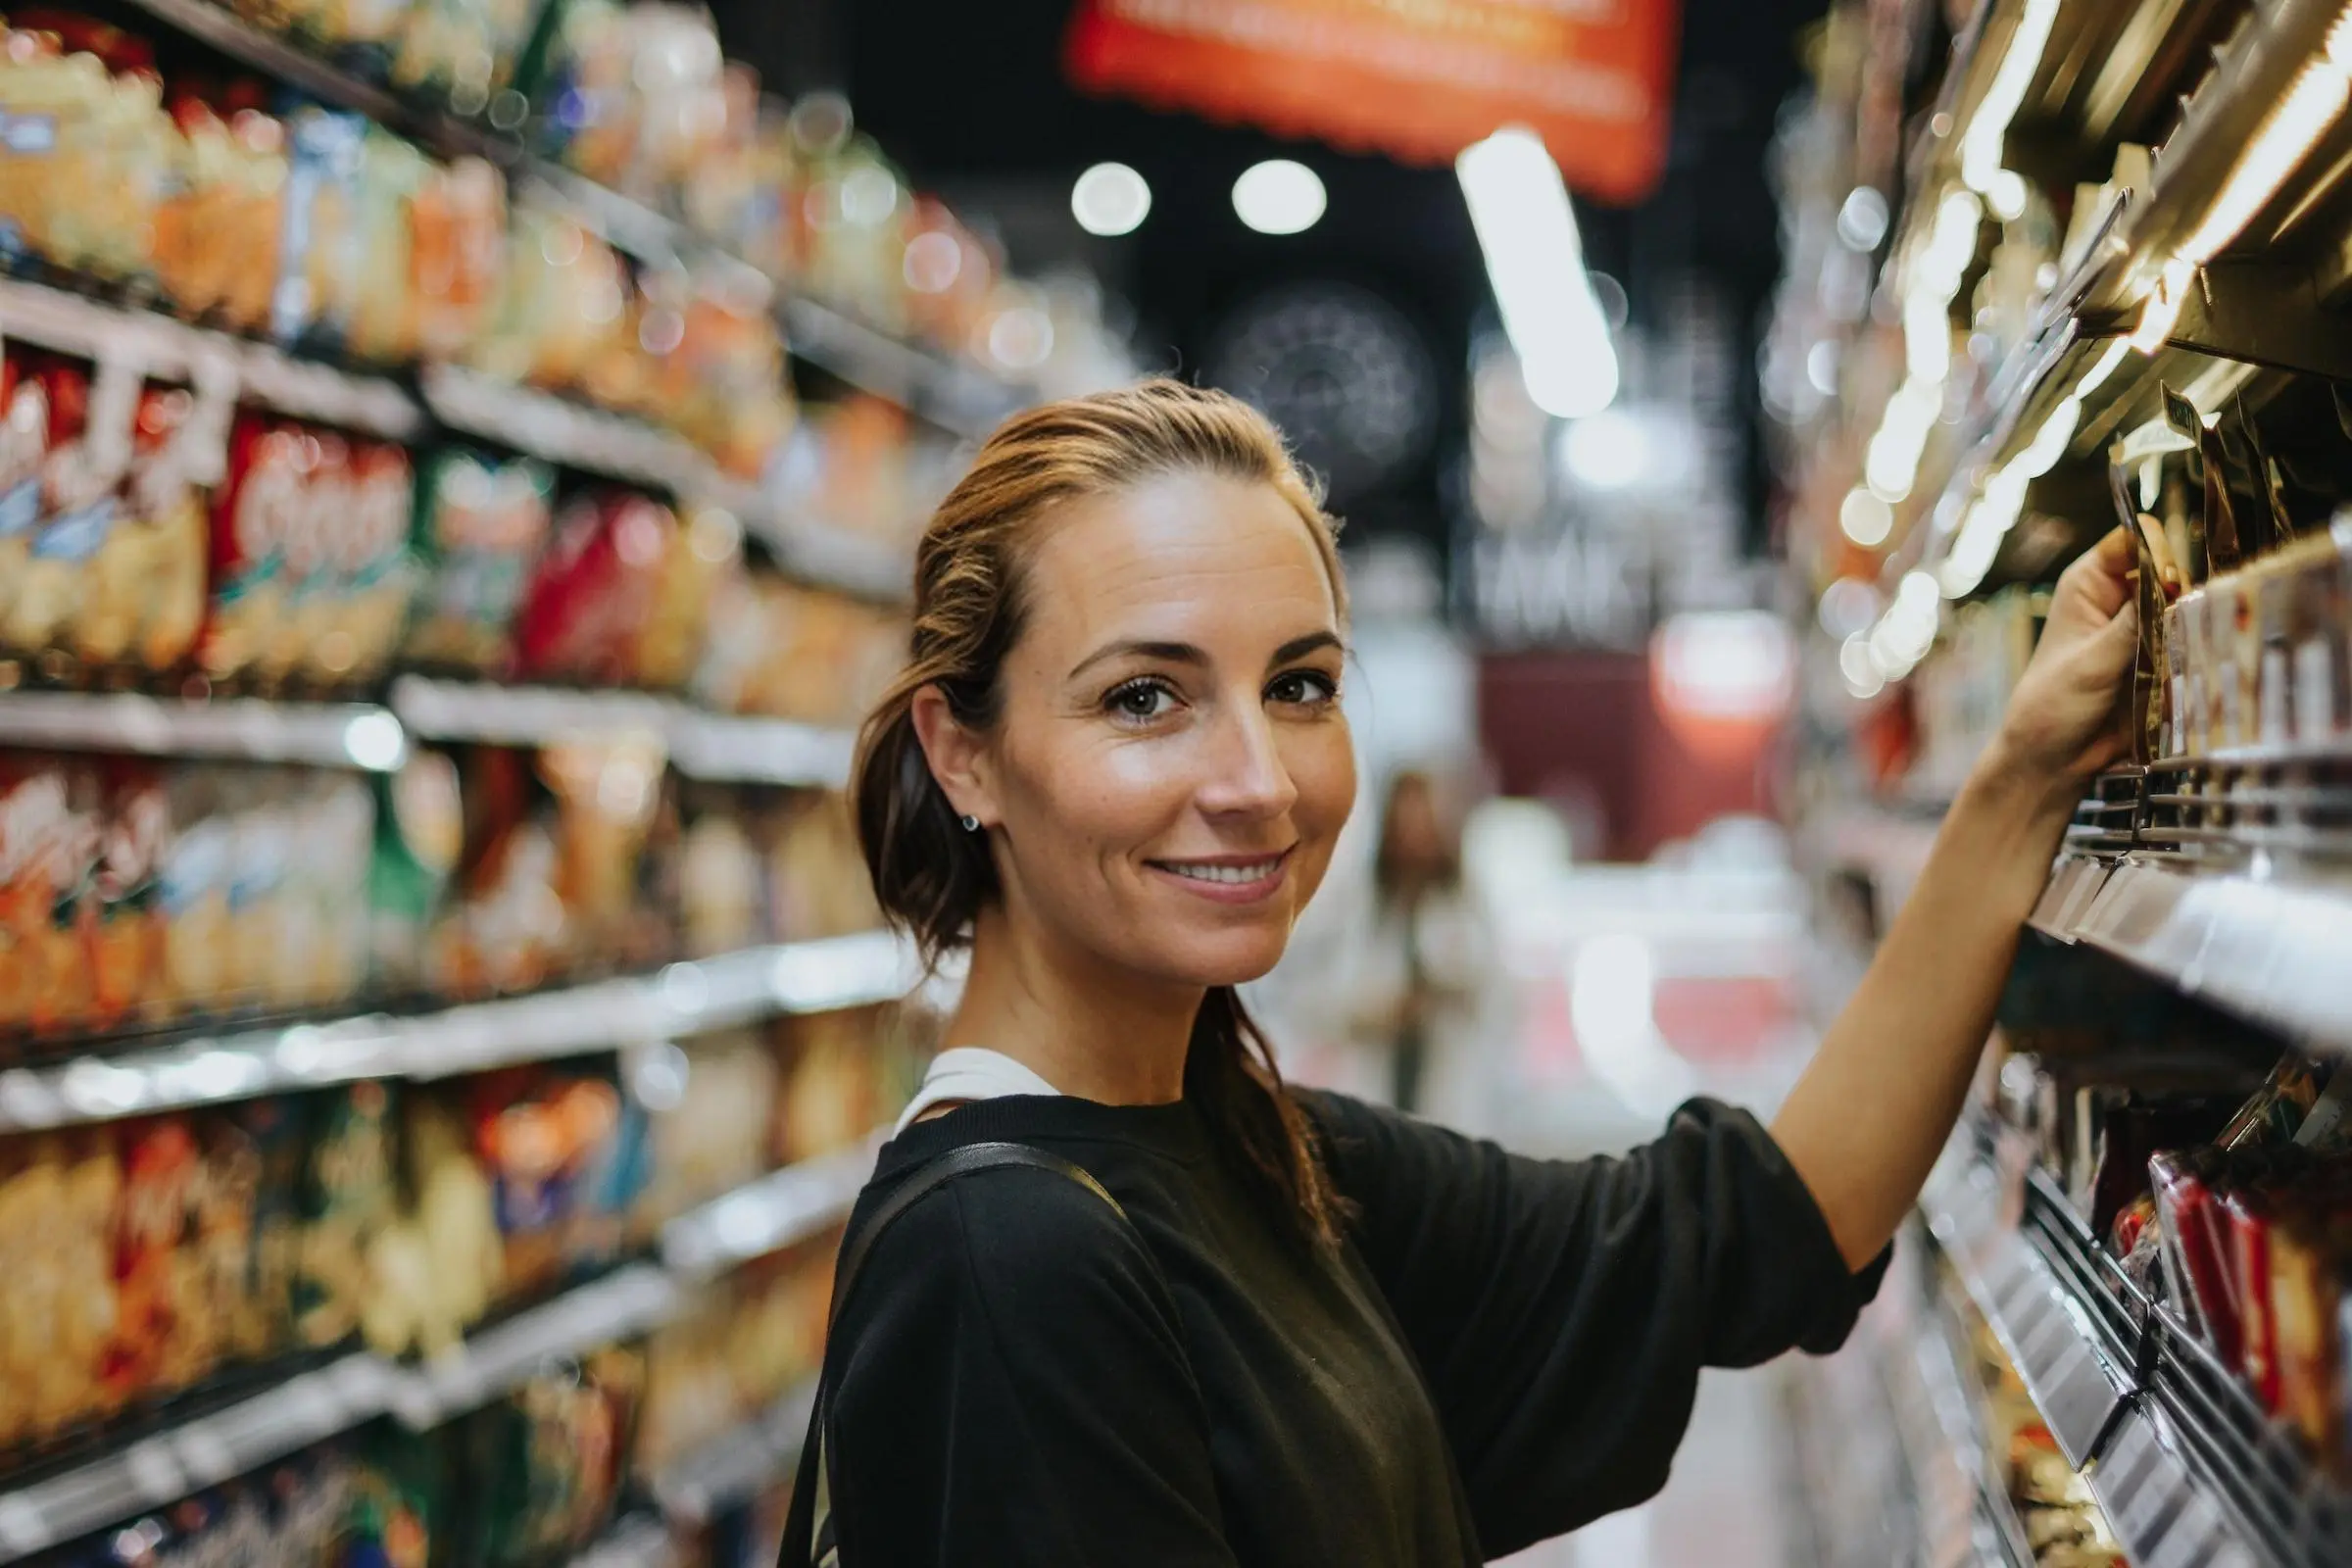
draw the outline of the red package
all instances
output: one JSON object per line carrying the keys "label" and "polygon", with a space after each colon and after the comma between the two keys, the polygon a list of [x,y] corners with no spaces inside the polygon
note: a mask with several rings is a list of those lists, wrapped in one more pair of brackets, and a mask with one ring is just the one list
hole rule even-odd
{"label": "red package", "polygon": [[199,659],[216,679],[251,673],[268,680],[281,676],[292,662],[296,634],[290,588],[298,569],[288,562],[289,546],[303,532],[310,500],[307,487],[317,455],[307,454],[301,432],[250,412],[240,415],[230,436],[227,477],[216,494],[212,519],[212,597]]}
{"label": "red package", "polygon": [[637,679],[639,644],[653,616],[679,527],[669,508],[642,495],[615,492],[572,501],[560,514],[552,544],[537,567],[516,629],[517,663],[524,677],[592,684],[625,684]]}
{"label": "red package", "polygon": [[2150,1158],[2149,1168],[2164,1243],[2162,1260],[2171,1296],[2227,1365],[2239,1365],[2243,1341],[2243,1319],[2227,1224],[2208,1182],[2183,1155],[2168,1152]]}
{"label": "red package", "polygon": [[126,1126],[121,1138],[122,1181],[113,1224],[116,1319],[103,1364],[103,1380],[110,1402],[118,1405],[152,1393],[169,1393],[184,1386],[207,1369],[185,1341],[202,1326],[182,1320],[190,1307],[180,1277],[188,1261],[182,1257],[201,1169],[197,1141],[187,1118],[164,1116]]}
{"label": "red package", "polygon": [[2281,1406],[2275,1312],[2272,1305],[2271,1234],[2273,1221],[2265,1196],[2257,1191],[2232,1191],[2222,1199],[2230,1240],[2230,1254],[2244,1323],[2240,1366],[2265,1409],[2276,1412]]}

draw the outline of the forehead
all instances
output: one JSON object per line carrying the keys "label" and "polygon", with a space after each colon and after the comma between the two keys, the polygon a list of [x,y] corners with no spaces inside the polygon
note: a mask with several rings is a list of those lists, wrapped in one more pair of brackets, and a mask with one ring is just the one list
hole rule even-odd
{"label": "forehead", "polygon": [[1218,634],[1248,634],[1274,644],[1314,629],[1339,630],[1333,582],[1307,522],[1272,485],[1207,473],[1183,471],[1158,475],[1119,492],[1068,503],[1047,518],[1029,562],[1029,630],[1042,643],[1093,646],[1116,638],[1191,641],[1205,646]]}

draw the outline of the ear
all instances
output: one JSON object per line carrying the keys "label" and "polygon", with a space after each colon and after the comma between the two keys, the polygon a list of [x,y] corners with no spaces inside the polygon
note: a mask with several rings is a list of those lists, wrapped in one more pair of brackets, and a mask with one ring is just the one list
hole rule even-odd
{"label": "ear", "polygon": [[936,684],[919,687],[910,700],[910,719],[929,767],[956,814],[976,816],[984,828],[995,824],[997,814],[984,737],[958,721],[941,689]]}

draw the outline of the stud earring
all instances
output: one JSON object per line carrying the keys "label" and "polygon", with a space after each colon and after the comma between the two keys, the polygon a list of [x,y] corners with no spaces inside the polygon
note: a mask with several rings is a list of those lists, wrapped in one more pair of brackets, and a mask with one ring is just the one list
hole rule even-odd
{"label": "stud earring", "polygon": [[982,825],[976,815],[966,814],[960,817],[960,825],[966,833],[977,833]]}

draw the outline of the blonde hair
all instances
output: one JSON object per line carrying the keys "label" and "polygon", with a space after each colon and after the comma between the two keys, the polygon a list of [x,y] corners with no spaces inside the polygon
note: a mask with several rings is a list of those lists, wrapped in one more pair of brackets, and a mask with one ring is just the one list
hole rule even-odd
{"label": "blonde hair", "polygon": [[[1122,492],[1167,472],[1198,471],[1272,487],[1298,513],[1324,562],[1343,619],[1347,605],[1333,523],[1317,491],[1266,417],[1235,397],[1162,378],[1107,393],[1044,405],[1005,421],[982,447],[971,467],[934,512],[916,550],[910,661],[860,727],[853,785],[860,842],[878,902],[887,916],[933,957],[968,943],[973,921],[1002,893],[986,836],[966,833],[929,769],[911,718],[915,695],[938,687],[958,723],[986,731],[1001,715],[1003,662],[1021,635],[1027,608],[1025,564],[1041,521],[1061,503]],[[1230,987],[1212,988],[1195,1023],[1185,1090],[1246,1170],[1273,1184],[1316,1239],[1333,1240],[1339,1212],[1308,1121],[1283,1086],[1270,1051]]]}

